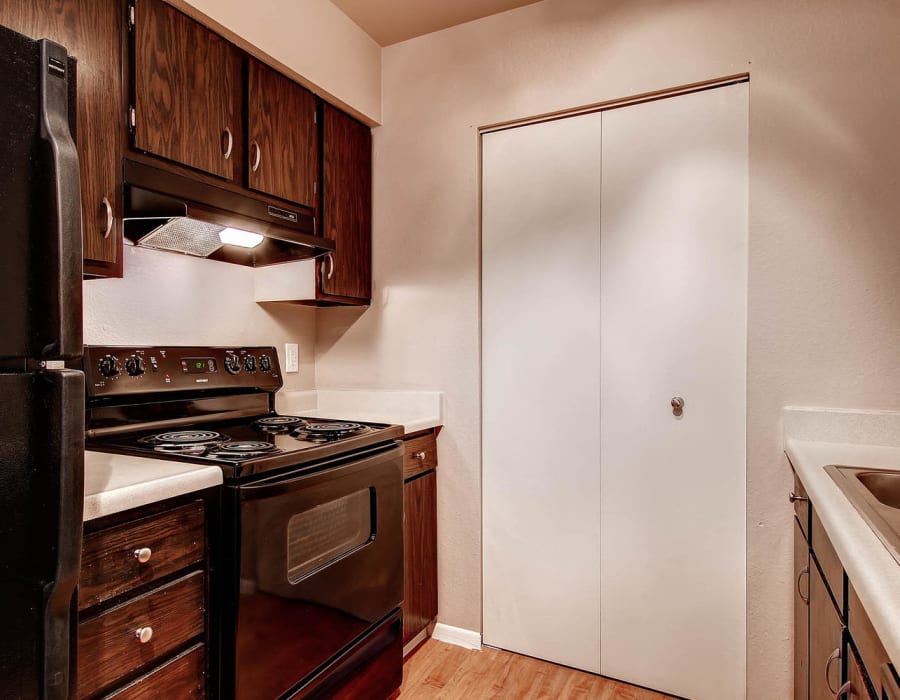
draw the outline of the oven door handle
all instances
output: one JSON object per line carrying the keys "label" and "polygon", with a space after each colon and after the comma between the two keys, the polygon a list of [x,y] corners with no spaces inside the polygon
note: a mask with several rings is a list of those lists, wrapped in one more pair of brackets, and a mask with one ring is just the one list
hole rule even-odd
{"label": "oven door handle", "polygon": [[299,473],[295,471],[255,482],[238,485],[242,500],[253,500],[267,498],[310,486],[370,468],[380,463],[388,463],[400,457],[397,466],[402,479],[402,447],[398,441],[387,445],[382,445],[376,448],[350,456],[343,456],[340,460],[336,460],[331,467],[326,463],[313,471]]}

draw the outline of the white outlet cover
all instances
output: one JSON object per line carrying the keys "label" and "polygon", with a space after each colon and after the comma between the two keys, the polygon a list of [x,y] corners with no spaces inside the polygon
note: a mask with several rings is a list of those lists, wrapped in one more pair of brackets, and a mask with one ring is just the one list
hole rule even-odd
{"label": "white outlet cover", "polygon": [[292,343],[285,343],[285,373],[294,373],[299,372],[299,348],[298,344]]}

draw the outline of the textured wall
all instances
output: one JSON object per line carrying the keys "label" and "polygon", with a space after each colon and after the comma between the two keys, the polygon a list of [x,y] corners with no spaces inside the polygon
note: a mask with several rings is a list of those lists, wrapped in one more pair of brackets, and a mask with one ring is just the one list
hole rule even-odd
{"label": "textured wall", "polygon": [[284,342],[298,342],[300,353],[300,373],[284,375],[286,388],[301,390],[314,388],[313,358],[315,333],[315,309],[285,304],[256,304],[253,300],[253,268],[194,258],[189,256],[125,246],[125,278],[87,281],[84,285],[84,336],[86,344],[211,345],[276,345],[283,365]]}
{"label": "textured wall", "polygon": [[[749,698],[789,698],[791,675],[791,513],[786,498],[790,478],[781,448],[780,409],[787,404],[900,409],[900,127],[900,90],[895,79],[900,70],[900,3],[873,0],[716,1],[702,0],[546,0],[541,3],[389,47],[383,52],[383,124],[375,137],[375,299],[371,310],[330,310],[319,317],[316,368],[319,387],[427,388],[445,391],[446,429],[440,439],[439,501],[440,617],[447,624],[478,630],[481,623],[479,389],[479,215],[478,126],[744,71],[750,71],[750,241],[748,475],[748,637]],[[534,367],[534,373],[553,372],[553,367]]]}

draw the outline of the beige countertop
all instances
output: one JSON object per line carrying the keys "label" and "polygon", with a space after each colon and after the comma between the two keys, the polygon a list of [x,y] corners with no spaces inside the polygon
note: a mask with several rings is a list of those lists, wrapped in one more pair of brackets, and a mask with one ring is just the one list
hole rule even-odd
{"label": "beige countertop", "polygon": [[223,480],[221,469],[217,466],[198,465],[153,458],[136,457],[87,451],[85,455],[84,482],[84,520],[86,521],[221,484]]}
{"label": "beige countertop", "polygon": [[900,566],[829,475],[824,470],[824,466],[833,465],[900,470],[900,447],[792,439],[786,430],[785,451],[803,484],[857,594],[873,624],[888,654],[895,666],[900,665]]}
{"label": "beige countertop", "polygon": [[443,424],[442,397],[441,392],[421,391],[356,390],[351,389],[335,390],[320,390],[311,391],[279,392],[276,396],[276,409],[283,414],[402,425],[407,434],[436,427]]}

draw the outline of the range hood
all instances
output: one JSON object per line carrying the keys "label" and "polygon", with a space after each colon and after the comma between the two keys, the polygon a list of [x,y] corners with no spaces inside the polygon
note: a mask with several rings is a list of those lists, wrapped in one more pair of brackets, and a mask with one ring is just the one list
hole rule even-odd
{"label": "range hood", "polygon": [[139,162],[124,159],[124,236],[138,246],[166,250],[248,266],[256,267],[316,257],[335,251],[335,242],[315,235],[315,218],[311,211],[300,207],[280,207],[254,197],[221,188]]}

